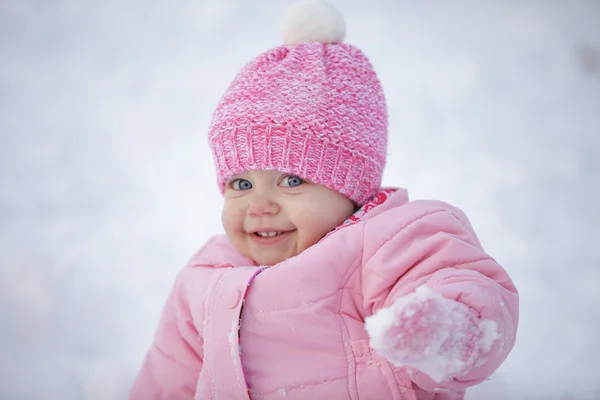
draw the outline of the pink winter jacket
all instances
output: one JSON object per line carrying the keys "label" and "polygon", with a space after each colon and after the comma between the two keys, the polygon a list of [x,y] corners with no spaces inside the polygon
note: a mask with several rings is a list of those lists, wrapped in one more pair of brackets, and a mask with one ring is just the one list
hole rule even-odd
{"label": "pink winter jacket", "polygon": [[[514,345],[518,316],[518,294],[508,275],[482,248],[468,220],[460,210],[438,201],[408,201],[406,190],[397,190],[384,203],[372,209],[356,222],[339,228],[299,255],[270,268],[257,266],[236,252],[224,236],[213,237],[197,252],[180,272],[164,308],[155,338],[130,393],[131,400],[176,399],[286,399],[434,400],[463,399],[465,389],[486,379],[498,368]],[[501,336],[494,343],[489,354],[461,379],[437,384],[422,373],[409,374],[405,368],[395,366],[370,349],[368,335],[364,328],[364,319],[425,283],[443,296],[462,302],[478,312],[480,317],[495,321]]]}

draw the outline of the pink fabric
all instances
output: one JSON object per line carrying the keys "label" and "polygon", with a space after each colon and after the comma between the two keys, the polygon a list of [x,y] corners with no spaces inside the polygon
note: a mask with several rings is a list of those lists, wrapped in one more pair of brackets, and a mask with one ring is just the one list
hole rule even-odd
{"label": "pink fabric", "polygon": [[[444,203],[433,201],[409,201],[405,190],[397,190],[383,203],[373,208],[356,222],[338,230],[302,253],[256,275],[260,268],[237,253],[223,235],[212,238],[180,272],[165,306],[154,342],[148,353],[130,394],[132,400],[171,399],[281,399],[354,399],[439,400],[462,399],[467,388],[488,378],[504,360],[514,345],[518,319],[518,294],[506,272],[484,251],[462,211]],[[487,354],[481,356],[458,378],[437,384],[424,374],[395,366],[371,349],[363,320],[382,308],[391,306],[396,299],[412,293],[423,284],[446,298],[463,303],[474,317],[494,321],[500,334]]]}
{"label": "pink fabric", "polygon": [[223,191],[226,180],[234,174],[249,170],[277,170],[293,174],[326,186],[343,194],[361,206],[376,194],[380,186],[386,158],[387,136],[387,114],[385,98],[380,83],[370,62],[360,50],[349,44],[304,43],[293,46],[280,46],[258,56],[242,69],[229,87],[214,112],[209,132],[209,140],[213,153],[219,187]]}

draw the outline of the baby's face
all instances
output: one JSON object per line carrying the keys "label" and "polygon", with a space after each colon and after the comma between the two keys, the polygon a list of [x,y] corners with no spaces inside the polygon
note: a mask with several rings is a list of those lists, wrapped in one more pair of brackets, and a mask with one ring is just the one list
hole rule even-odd
{"label": "baby's face", "polygon": [[343,195],[324,186],[306,181],[296,176],[276,171],[249,171],[233,176],[225,185],[225,202],[222,214],[222,222],[226,233],[233,246],[243,255],[253,260],[259,265],[273,265],[300,253],[317,242],[325,235],[347,219],[355,210],[355,204]]}

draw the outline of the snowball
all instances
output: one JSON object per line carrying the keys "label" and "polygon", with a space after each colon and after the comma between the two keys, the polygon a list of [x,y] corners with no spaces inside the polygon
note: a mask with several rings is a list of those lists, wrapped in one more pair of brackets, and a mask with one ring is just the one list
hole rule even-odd
{"label": "snowball", "polygon": [[483,332],[483,336],[480,342],[479,342],[482,347],[483,351],[486,353],[490,351],[493,344],[496,340],[500,338],[500,335],[498,331],[496,322],[491,320],[482,319],[479,323],[479,329]]}
{"label": "snowball", "polygon": [[296,2],[286,9],[280,21],[279,27],[283,38],[284,44],[289,45],[295,45],[301,43],[315,42],[326,43],[337,43],[343,41],[346,33],[345,21],[342,15],[334,6],[327,2],[322,0],[301,0]]}
{"label": "snowball", "polygon": [[[365,327],[369,335],[371,347],[396,366],[405,366],[414,368],[426,374],[436,382],[446,381],[455,377],[467,367],[472,366],[474,359],[464,359],[464,333],[473,329],[473,322],[468,316],[468,306],[446,298],[425,286],[421,286],[413,293],[397,299],[391,307],[378,310],[373,316],[366,318]],[[478,328],[483,332],[483,338],[476,343],[485,352],[489,351],[493,343],[499,336],[495,322],[487,320],[480,320]],[[472,356],[477,356],[480,352],[474,352]]]}

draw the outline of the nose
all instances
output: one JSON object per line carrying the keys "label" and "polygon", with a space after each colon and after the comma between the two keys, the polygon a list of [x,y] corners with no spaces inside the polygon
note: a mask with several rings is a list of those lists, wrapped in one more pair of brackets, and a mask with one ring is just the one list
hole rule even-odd
{"label": "nose", "polygon": [[248,215],[260,216],[263,215],[273,215],[278,213],[280,209],[278,203],[268,196],[260,194],[262,195],[255,195],[250,201],[247,211]]}

